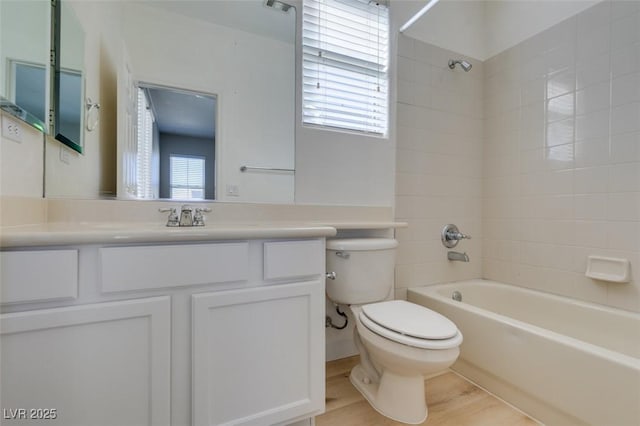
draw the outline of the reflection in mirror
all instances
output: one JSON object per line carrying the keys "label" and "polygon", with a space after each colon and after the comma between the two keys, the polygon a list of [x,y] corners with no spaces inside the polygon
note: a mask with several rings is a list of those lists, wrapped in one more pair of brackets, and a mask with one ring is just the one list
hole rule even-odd
{"label": "reflection in mirror", "polygon": [[[77,67],[63,63],[63,70],[82,72],[76,93],[83,93],[82,100],[91,98],[100,104],[100,123],[95,132],[90,132],[96,110],[90,111],[84,106],[83,115],[75,117],[85,121],[80,137],[84,139],[83,156],[72,155],[65,160],[59,149],[46,149],[47,174],[46,181],[47,195],[59,197],[98,197],[106,194],[128,199],[172,197],[161,185],[159,173],[151,189],[138,190],[136,167],[138,151],[135,137],[137,124],[137,82],[215,95],[215,159],[213,167],[205,163],[205,180],[214,179],[213,184],[205,184],[204,198],[228,201],[294,203],[295,157],[295,49],[296,9],[292,8],[285,12],[267,6],[265,0],[143,0],[129,1],[99,0],[85,1],[57,0],[74,12],[82,31],[74,40],[84,40],[84,56]],[[186,120],[174,109],[175,120]],[[241,166],[257,167],[242,172]],[[63,38],[62,55],[67,53]]]}
{"label": "reflection in mirror", "polygon": [[45,102],[46,96],[46,67],[42,65],[10,60],[9,63],[12,86],[12,94],[16,105],[29,112],[42,122],[45,122],[46,110]]}
{"label": "reflection in mirror", "polygon": [[47,119],[49,63],[50,0],[0,0],[0,67],[2,78],[0,82],[0,107],[4,110],[25,121],[41,131],[46,132],[46,124]]}
{"label": "reflection in mirror", "polygon": [[215,148],[216,96],[208,94],[139,83],[136,92],[136,112],[137,121],[136,130],[137,160],[135,165],[137,176],[136,194],[138,198],[162,198],[186,200],[215,199]]}
{"label": "reflection in mirror", "polygon": [[83,108],[84,86],[84,31],[74,11],[67,2],[59,1],[56,10],[59,24],[56,33],[56,53],[57,59],[55,69],[55,129],[56,139],[82,154],[83,146]]}
{"label": "reflection in mirror", "polygon": [[[286,12],[266,6],[264,0],[224,1],[169,1],[126,2],[123,7],[122,37],[125,52],[118,76],[118,163],[118,198],[180,198],[193,197],[231,201],[290,203],[294,202],[295,56],[295,9],[291,8]],[[191,179],[188,183],[171,182],[171,157],[161,154],[147,166],[157,171],[146,176],[141,174],[146,162],[139,160],[142,148],[137,140],[130,140],[142,118],[129,111],[136,102],[136,89],[132,81],[146,82],[166,87],[183,88],[200,93],[204,99],[207,93],[215,102],[215,106],[199,106],[189,113],[169,91],[163,94],[169,96],[166,116],[180,124],[202,116],[202,124],[209,127],[209,154],[183,153],[183,159],[174,159],[174,169],[180,164],[188,167],[189,173],[204,167],[204,181],[194,184],[190,181],[201,175],[184,175]],[[153,90],[145,90],[145,96],[155,115],[159,114]],[[163,119],[155,116],[159,128]]]}
{"label": "reflection in mirror", "polygon": [[75,70],[61,70],[58,75],[59,81],[59,91],[58,98],[59,102],[57,112],[57,125],[56,129],[57,133],[57,138],[64,138],[69,142],[82,146],[82,73]]}

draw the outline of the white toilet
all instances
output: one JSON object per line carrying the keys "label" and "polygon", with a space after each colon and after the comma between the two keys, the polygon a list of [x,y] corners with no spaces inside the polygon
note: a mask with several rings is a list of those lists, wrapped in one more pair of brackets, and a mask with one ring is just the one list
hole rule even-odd
{"label": "white toilet", "polygon": [[397,241],[393,239],[371,238],[337,239],[327,241],[327,270],[336,273],[335,281],[328,278],[326,288],[328,297],[336,303],[349,305],[355,319],[354,339],[360,353],[360,363],[351,371],[350,378],[352,383],[378,412],[394,420],[411,424],[421,424],[427,417],[424,381],[424,376],[444,370],[454,363],[459,354],[459,346],[462,342],[462,335],[453,322],[441,315],[422,306],[400,300],[384,301],[392,292]]}

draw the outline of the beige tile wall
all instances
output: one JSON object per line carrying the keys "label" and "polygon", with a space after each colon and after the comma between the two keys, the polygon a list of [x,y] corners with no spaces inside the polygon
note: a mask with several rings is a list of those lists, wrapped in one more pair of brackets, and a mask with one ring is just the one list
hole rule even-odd
{"label": "beige tile wall", "polygon": [[[482,237],[481,216],[482,204],[483,68],[482,62],[467,58],[474,66],[467,74],[459,68],[451,71],[447,65],[449,58],[458,59],[461,55],[400,35],[398,41],[396,189],[396,219],[409,222],[409,228],[396,230],[399,243],[396,276],[396,298],[406,298],[406,288],[456,280],[481,277],[482,261]],[[472,239],[461,242],[455,250],[466,251],[471,259],[469,263],[447,261],[447,250],[440,241],[440,230],[448,223],[456,223],[462,232],[472,235]]]}
{"label": "beige tile wall", "polygon": [[[640,312],[640,251],[640,2],[605,1],[484,62],[485,111],[486,115],[483,187],[483,277]],[[586,258],[592,254],[629,258],[632,262],[633,282],[629,284],[608,284],[585,278]]]}

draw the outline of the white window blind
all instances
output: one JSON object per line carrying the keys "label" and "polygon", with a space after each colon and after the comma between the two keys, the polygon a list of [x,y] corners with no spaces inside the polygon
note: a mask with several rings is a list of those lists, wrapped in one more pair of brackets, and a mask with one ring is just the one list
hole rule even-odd
{"label": "white window blind", "polygon": [[388,47],[389,43],[388,28],[388,8],[385,1],[353,0],[303,0],[303,123],[308,124],[360,131],[384,135],[388,130]]}
{"label": "white window blind", "polygon": [[153,129],[154,117],[144,89],[138,87],[137,96],[137,148],[136,165],[137,169],[136,194],[138,198],[153,198],[152,171],[153,139]]}
{"label": "white window blind", "polygon": [[205,199],[205,157],[170,155],[170,180],[171,198],[182,199]]}

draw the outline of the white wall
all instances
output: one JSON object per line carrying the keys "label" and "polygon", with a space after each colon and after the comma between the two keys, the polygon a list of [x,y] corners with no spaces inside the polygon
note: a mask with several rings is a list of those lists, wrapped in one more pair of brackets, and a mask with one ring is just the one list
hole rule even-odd
{"label": "white wall", "polygon": [[[292,119],[294,115],[294,47],[288,43],[171,13],[157,8],[128,4],[125,13],[124,36],[135,80],[218,95],[217,142],[218,171],[217,194],[220,200],[288,203],[293,201],[294,173],[253,172],[240,173],[241,165],[294,169],[294,127]],[[227,196],[225,189],[227,184],[239,186],[239,197]]]}
{"label": "white wall", "polygon": [[[640,312],[640,282],[637,272],[640,268],[640,2],[604,1],[490,59],[485,63],[486,131],[483,216],[484,242],[484,277],[496,280]],[[610,284],[584,277],[588,255],[600,255],[631,259],[633,281],[628,284]]]}
{"label": "white wall", "polygon": [[7,121],[18,126],[22,141],[19,142],[0,136],[0,196],[42,197],[43,191],[43,134],[39,131],[8,114],[1,112],[0,119],[3,123]]}
{"label": "white wall", "polygon": [[313,204],[391,206],[393,202],[395,143],[391,138],[380,138],[335,131],[306,128],[298,122],[296,142],[296,203]]}
{"label": "white wall", "polygon": [[[395,134],[393,96],[393,80],[395,76],[395,60],[390,56],[390,105],[389,134],[385,137],[370,136],[351,132],[321,129],[303,125],[300,106],[296,108],[295,120],[296,126],[296,156],[295,197],[296,203],[377,206],[392,206],[394,193],[395,153]],[[297,5],[297,33],[301,35],[302,23],[302,6],[300,0],[292,2]],[[296,104],[301,106],[301,71],[296,73]],[[302,46],[300,37],[297,37],[297,66],[300,71],[302,64]],[[391,26],[390,37],[395,38],[395,27]]]}

